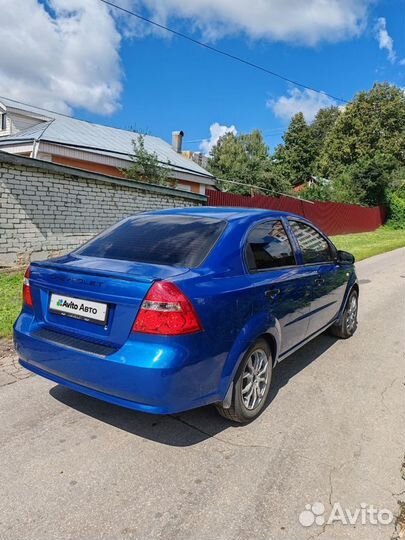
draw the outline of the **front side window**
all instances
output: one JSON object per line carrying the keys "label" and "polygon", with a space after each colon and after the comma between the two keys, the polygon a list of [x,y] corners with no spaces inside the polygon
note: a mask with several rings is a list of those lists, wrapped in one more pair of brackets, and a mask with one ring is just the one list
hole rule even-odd
{"label": "front side window", "polygon": [[180,215],[143,215],[132,217],[105,231],[76,251],[80,255],[146,263],[177,266],[194,268],[199,266],[210,252],[226,226],[226,222],[218,219]]}
{"label": "front side window", "polygon": [[248,266],[250,271],[271,269],[279,267],[295,265],[295,260],[291,245],[283,225],[280,221],[269,221],[258,225],[249,233],[247,241],[246,251],[246,255]]}
{"label": "front side window", "polygon": [[297,221],[291,221],[290,224],[302,252],[304,264],[319,263],[333,261],[331,249],[328,243],[316,230],[304,223]]}

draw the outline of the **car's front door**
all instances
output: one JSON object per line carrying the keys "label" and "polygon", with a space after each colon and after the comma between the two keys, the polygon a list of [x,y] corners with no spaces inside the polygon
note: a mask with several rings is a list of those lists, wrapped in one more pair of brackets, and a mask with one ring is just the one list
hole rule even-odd
{"label": "car's front door", "polygon": [[310,304],[308,281],[297,265],[294,252],[283,224],[281,220],[269,220],[258,224],[249,232],[245,247],[246,261],[249,272],[249,297],[254,309],[258,314],[263,313],[267,314],[269,322],[274,318],[279,329],[281,337],[281,346],[280,355],[291,349],[305,338],[308,321],[307,316]]}
{"label": "car's front door", "polygon": [[311,271],[311,301],[307,336],[311,335],[325,327],[336,318],[342,303],[348,277],[346,272],[336,261],[336,253],[334,248],[322,234],[310,225],[297,219],[289,220],[291,229],[300,248],[303,266]]}

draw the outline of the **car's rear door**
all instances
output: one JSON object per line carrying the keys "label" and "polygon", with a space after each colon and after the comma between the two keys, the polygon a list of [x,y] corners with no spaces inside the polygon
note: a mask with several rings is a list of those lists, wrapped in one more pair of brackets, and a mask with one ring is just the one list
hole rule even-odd
{"label": "car's rear door", "polygon": [[255,312],[267,313],[269,321],[274,317],[281,333],[281,356],[303,340],[306,334],[308,321],[307,316],[309,309],[309,291],[307,287],[308,281],[300,270],[295,257],[294,251],[283,224],[281,220],[268,220],[255,225],[250,231],[247,237],[245,251],[245,256],[249,274],[250,291],[249,295]]}
{"label": "car's rear door", "polygon": [[311,273],[311,297],[307,336],[311,335],[325,327],[336,318],[342,303],[347,281],[346,271],[336,262],[336,252],[333,246],[324,235],[307,223],[298,219],[289,219],[290,228],[300,249],[301,266]]}

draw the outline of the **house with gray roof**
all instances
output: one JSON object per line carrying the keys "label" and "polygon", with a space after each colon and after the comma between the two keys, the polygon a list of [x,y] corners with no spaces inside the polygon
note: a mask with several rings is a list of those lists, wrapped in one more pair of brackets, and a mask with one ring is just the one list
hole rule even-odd
{"label": "house with gray roof", "polygon": [[[49,161],[63,165],[116,177],[123,177],[122,170],[131,164],[130,154],[134,151],[132,142],[136,136],[134,132],[93,123],[44,109],[23,104],[7,98],[0,97],[0,150],[14,154]],[[215,177],[200,165],[182,154],[182,131],[172,133],[172,145],[159,138],[148,135],[144,135],[144,144],[147,151],[156,153],[161,166],[170,168],[170,176],[178,189],[204,194],[207,189],[215,186]]]}

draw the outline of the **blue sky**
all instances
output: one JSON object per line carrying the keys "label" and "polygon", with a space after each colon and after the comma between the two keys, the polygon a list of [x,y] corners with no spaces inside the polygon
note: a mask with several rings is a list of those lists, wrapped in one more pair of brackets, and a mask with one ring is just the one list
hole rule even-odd
{"label": "blue sky", "polygon": [[[255,128],[262,130],[270,147],[278,143],[292,113],[302,108],[309,121],[319,106],[333,103],[325,96],[309,93],[271,76],[228,59],[179,38],[158,33],[123,14],[119,15],[96,0],[5,0],[18,14],[18,4],[31,2],[33,10],[22,37],[29,44],[36,16],[43,29],[47,22],[58,23],[62,31],[56,37],[50,32],[36,46],[45,50],[34,51],[33,65],[39,68],[34,56],[38,52],[49,76],[38,82],[38,74],[26,67],[19,72],[15,66],[25,61],[22,57],[14,58],[14,68],[0,62],[0,94],[27,101],[36,105],[56,108],[85,119],[127,129],[136,128],[169,140],[172,130],[181,129],[185,132],[185,148],[199,150],[202,139],[210,139],[210,127],[217,122],[217,134],[232,126],[239,132],[248,132]],[[297,13],[297,0],[268,0],[280,20],[276,23],[256,19],[243,11],[246,7],[238,0],[233,4],[218,0],[216,5],[210,0],[172,0],[163,3],[151,0],[114,0],[119,4],[144,14],[211,44],[273,70],[302,83],[348,100],[359,90],[369,89],[375,81],[387,81],[405,87],[405,27],[405,9],[402,0],[342,0],[336,9],[336,0],[329,0],[331,17],[318,11],[320,0],[308,0],[307,5],[315,10],[314,15]],[[59,60],[47,58],[60,46]],[[299,18],[307,20],[293,22],[289,10]],[[225,5],[236,6],[231,15]],[[99,31],[93,37],[92,21]],[[3,32],[8,25],[6,9]],[[250,0],[253,12],[258,1]]]}

